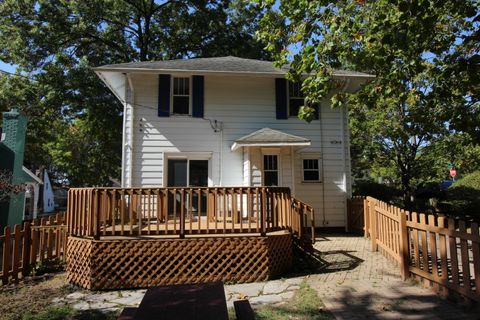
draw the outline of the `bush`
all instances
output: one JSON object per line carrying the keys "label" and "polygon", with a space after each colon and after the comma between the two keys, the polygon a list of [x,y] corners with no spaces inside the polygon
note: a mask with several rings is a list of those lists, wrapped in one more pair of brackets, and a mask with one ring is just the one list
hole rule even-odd
{"label": "bush", "polygon": [[466,215],[480,218],[480,171],[476,171],[465,176],[452,185],[447,191],[446,200],[442,204],[445,210],[451,212],[452,214],[464,216]]}
{"label": "bush", "polygon": [[353,187],[353,194],[363,196],[370,196],[383,201],[391,203],[396,203],[401,202],[402,196],[402,191],[394,187],[388,185],[377,183],[372,180],[355,180]]}

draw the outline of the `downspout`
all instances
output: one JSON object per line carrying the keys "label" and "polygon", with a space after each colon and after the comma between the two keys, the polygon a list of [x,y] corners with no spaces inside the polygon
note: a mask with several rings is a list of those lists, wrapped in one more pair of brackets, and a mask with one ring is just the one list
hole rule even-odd
{"label": "downspout", "polygon": [[[346,154],[345,156],[346,151],[345,140],[345,115],[347,108],[342,106],[341,113],[341,136],[342,154],[342,164],[343,178],[342,185],[343,183],[344,201],[344,213],[345,231],[349,233],[348,222],[347,202],[348,200],[347,193],[346,170]],[[350,79],[347,79],[344,87],[342,91],[345,92],[348,88],[350,84]]]}
{"label": "downspout", "polygon": [[[122,166],[121,187],[125,188],[126,181],[125,164],[126,166],[125,155],[125,148],[127,148],[126,141],[126,118],[127,104],[127,100],[126,98],[123,102],[123,114],[122,135],[122,156],[121,160]],[[128,81],[127,76],[124,72],[125,84],[125,97],[127,97],[128,93]]]}
{"label": "downspout", "polygon": [[128,96],[129,100],[126,100],[130,102],[131,117],[130,124],[130,137],[129,150],[130,148],[129,161],[130,164],[129,169],[129,183],[128,187],[132,187],[133,185],[133,153],[134,125],[134,120],[135,120],[133,103],[134,97],[134,88],[131,79],[130,74],[127,74],[128,85],[130,90],[130,94]]}
{"label": "downspout", "polygon": [[321,137],[320,141],[321,147],[320,145],[321,155],[321,164],[322,186],[322,226],[325,227],[328,223],[326,222],[325,203],[325,186],[324,165],[324,145],[323,138],[324,140],[323,123],[322,124],[323,120],[321,109],[322,111],[322,103],[321,105],[320,103],[318,112],[319,114],[320,131]]}

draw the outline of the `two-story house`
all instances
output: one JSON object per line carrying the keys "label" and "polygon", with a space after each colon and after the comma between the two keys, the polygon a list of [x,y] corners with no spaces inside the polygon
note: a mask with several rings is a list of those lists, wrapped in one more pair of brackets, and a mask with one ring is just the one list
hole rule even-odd
{"label": "two-story house", "polygon": [[[296,113],[305,102],[299,84],[288,82],[285,78],[286,70],[275,68],[271,62],[230,57],[127,63],[101,66],[95,69],[97,74],[124,105],[122,165],[122,187],[245,186],[288,186],[294,196],[314,207],[316,225],[320,227],[346,227],[346,201],[351,192],[349,141],[347,110],[343,108],[332,109],[328,98],[318,104],[316,119],[309,123],[299,120]],[[333,74],[336,90],[355,91],[373,76],[364,73],[336,70]]]}

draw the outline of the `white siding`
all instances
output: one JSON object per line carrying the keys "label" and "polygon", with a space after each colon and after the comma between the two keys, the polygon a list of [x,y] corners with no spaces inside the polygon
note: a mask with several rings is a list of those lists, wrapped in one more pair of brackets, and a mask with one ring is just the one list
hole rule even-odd
{"label": "white siding", "polygon": [[[293,156],[295,163],[295,192],[297,197],[315,207],[317,226],[323,226],[323,221],[328,222],[325,226],[344,226],[345,195],[344,190],[344,170],[350,168],[346,142],[342,147],[341,141],[348,142],[347,131],[342,132],[341,119],[341,109],[332,109],[326,103],[322,104],[321,121],[315,120],[308,124],[295,118],[280,120],[275,119],[275,92],[274,79],[242,76],[205,76],[205,119],[178,116],[163,118],[157,116],[158,84],[158,75],[138,74],[131,76],[134,87],[134,120],[131,126],[131,115],[126,114],[128,124],[126,128],[127,135],[133,126],[133,153],[131,162],[127,159],[124,169],[124,176],[128,176],[128,169],[132,168],[132,186],[165,186],[164,153],[180,153],[211,152],[211,185],[235,186],[249,184],[254,186],[262,184],[262,154],[260,148],[252,148],[249,153],[241,148],[232,152],[230,148],[235,140],[256,130],[267,127],[310,139],[312,143],[310,147],[297,150],[296,152],[313,152],[322,154],[324,172],[323,183],[302,183],[302,164],[297,155]],[[289,147],[281,149],[281,168],[283,185],[293,187],[291,170],[292,156]],[[215,120],[223,124],[223,133],[213,131],[210,122],[206,119]],[[325,184],[325,196],[321,193]],[[322,201],[323,198],[327,199],[324,206]],[[321,125],[324,134],[321,138]]]}

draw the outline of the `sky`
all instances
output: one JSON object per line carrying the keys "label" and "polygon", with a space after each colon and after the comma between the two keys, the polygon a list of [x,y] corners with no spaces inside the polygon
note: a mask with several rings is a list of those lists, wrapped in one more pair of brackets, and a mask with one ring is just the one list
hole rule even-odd
{"label": "sky", "polygon": [[2,61],[0,61],[0,70],[5,71],[10,73],[14,73],[16,68],[14,67],[16,66],[5,63]]}

